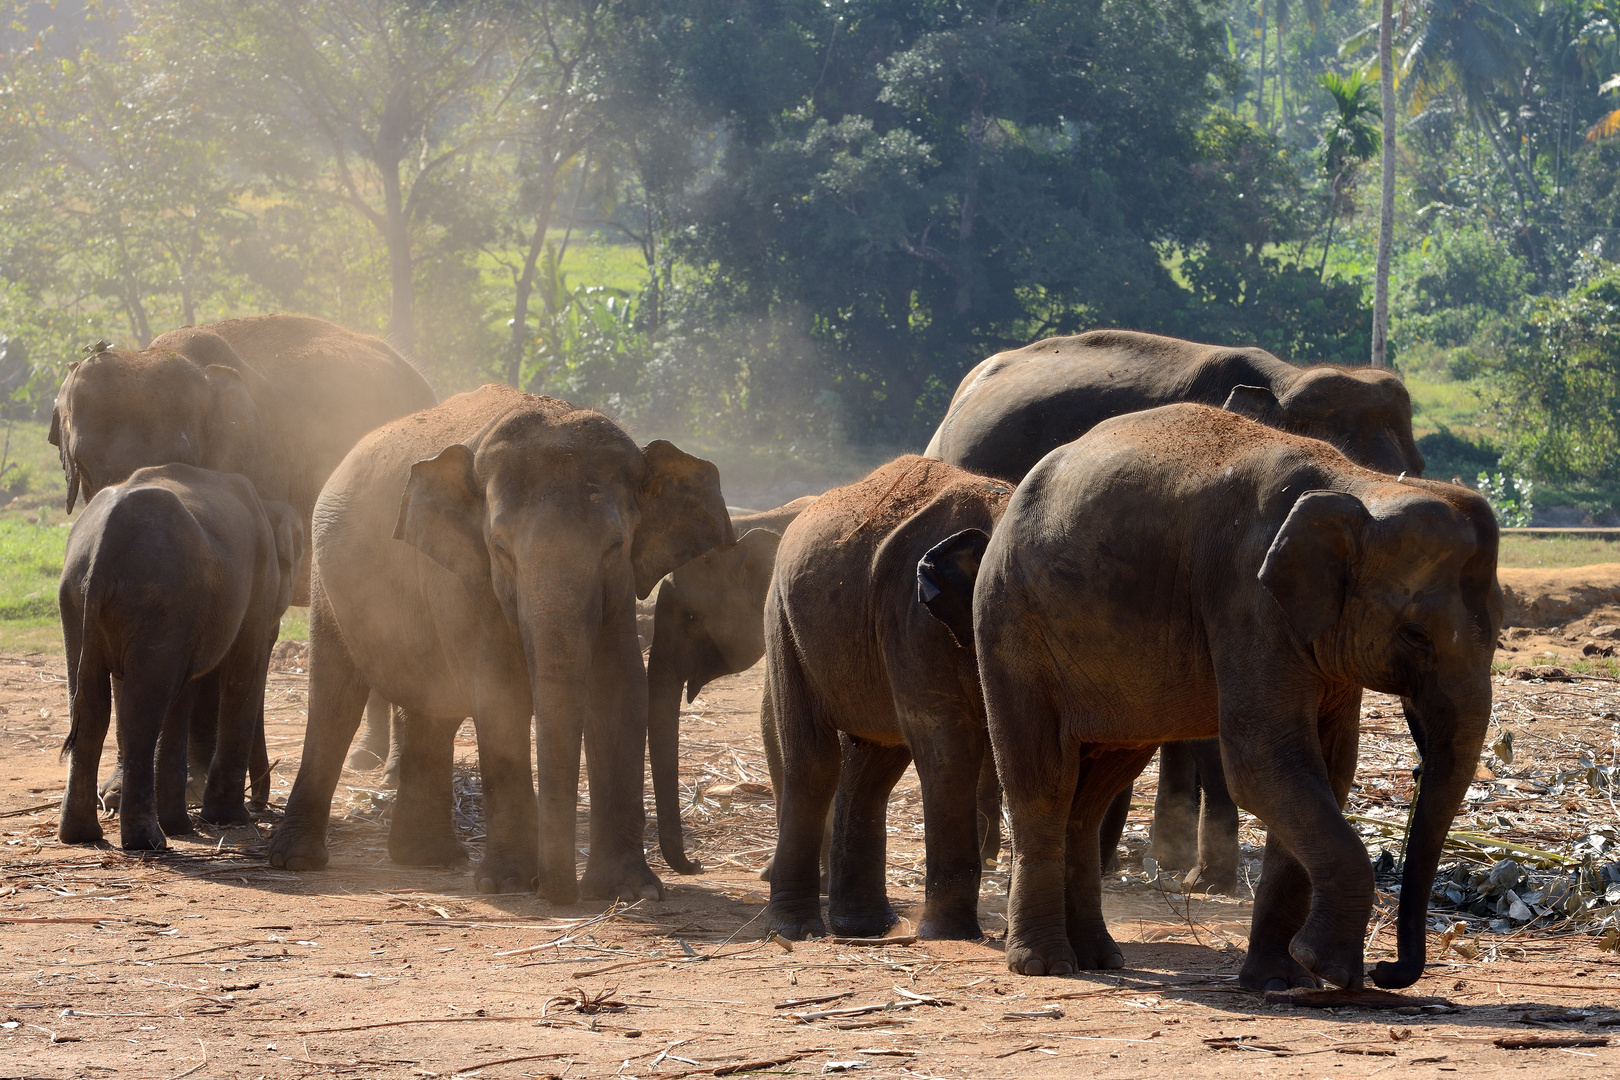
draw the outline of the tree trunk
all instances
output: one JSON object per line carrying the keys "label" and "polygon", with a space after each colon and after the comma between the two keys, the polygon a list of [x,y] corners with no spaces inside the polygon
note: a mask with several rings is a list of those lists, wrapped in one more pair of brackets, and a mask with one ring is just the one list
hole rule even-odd
{"label": "tree trunk", "polygon": [[1392,0],[1381,0],[1380,15],[1379,50],[1382,115],[1380,220],[1375,274],[1371,366],[1387,369],[1388,290],[1393,238],[1395,187],[1395,137],[1396,111],[1392,49],[1393,23]]}
{"label": "tree trunk", "polygon": [[414,353],[414,287],[408,222],[404,210],[398,160],[386,163],[378,163],[385,199],[384,225],[385,241],[388,251],[391,280],[391,307],[388,334],[392,344],[403,354],[410,356]]}
{"label": "tree trunk", "polygon": [[1259,75],[1257,101],[1257,123],[1263,129],[1267,127],[1266,87],[1267,43],[1267,12],[1264,0],[1260,0],[1260,44]]}

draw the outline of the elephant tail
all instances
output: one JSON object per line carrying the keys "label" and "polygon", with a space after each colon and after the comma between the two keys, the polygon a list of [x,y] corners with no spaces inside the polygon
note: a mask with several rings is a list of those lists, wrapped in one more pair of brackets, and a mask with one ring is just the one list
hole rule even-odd
{"label": "elephant tail", "polygon": [[[100,647],[101,635],[95,631],[99,618],[99,589],[94,587],[95,577],[90,588],[86,588],[80,615],[78,653],[75,663],[71,664],[70,726],[60,752],[61,759],[69,756],[74,748],[82,725],[92,712],[110,720],[111,706],[110,669]],[[92,730],[104,730],[105,724],[92,723]]]}

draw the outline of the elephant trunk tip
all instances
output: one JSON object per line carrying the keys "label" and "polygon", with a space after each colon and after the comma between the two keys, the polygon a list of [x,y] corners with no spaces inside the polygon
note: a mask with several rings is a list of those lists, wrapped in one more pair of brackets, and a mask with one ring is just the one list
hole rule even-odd
{"label": "elephant trunk tip", "polygon": [[1393,962],[1381,961],[1375,965],[1371,973],[1372,980],[1378,987],[1388,990],[1399,990],[1413,985],[1422,975],[1425,965],[1423,955],[1413,958],[1404,957]]}
{"label": "elephant trunk tip", "polygon": [[681,835],[678,826],[674,836],[665,835],[661,829],[660,848],[666,862],[676,873],[684,875],[695,875],[701,873],[703,868],[700,862],[688,859],[684,853]]}

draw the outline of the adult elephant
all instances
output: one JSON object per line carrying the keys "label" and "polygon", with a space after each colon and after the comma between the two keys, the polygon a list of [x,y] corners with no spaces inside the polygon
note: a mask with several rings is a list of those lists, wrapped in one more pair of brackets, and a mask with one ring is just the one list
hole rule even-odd
{"label": "adult elephant", "polygon": [[1101,915],[1096,830],[1103,809],[1163,741],[1218,737],[1228,783],[1239,804],[1261,817],[1269,834],[1242,984],[1261,990],[1328,983],[1363,986],[1363,942],[1373,897],[1373,873],[1365,848],[1343,816],[1356,761],[1362,687],[1399,696],[1423,765],[1397,915],[1398,960],[1378,964],[1372,979],[1385,988],[1407,987],[1422,974],[1428,901],[1443,842],[1477,764],[1491,712],[1491,661],[1504,608],[1496,576],[1498,529],[1489,503],[1465,487],[1370,473],[1328,446],[1203,406],[1176,405],[1111,420],[1043,459],[1018,488],[984,553],[973,596],[974,627],[990,732],[1018,842],[1005,955],[1014,972],[1048,974],[1124,963]]}
{"label": "adult elephant", "polygon": [[[141,352],[106,348],[70,365],[55,404],[48,441],[58,447],[68,486],[67,509],[71,513],[81,492],[86,500],[140,468],[177,462],[247,475],[261,498],[288,503],[301,515],[308,536],[314,504],[326,479],[360,438],[387,421],[435,405],[434,392],[419,372],[384,341],[314,317],[274,314],[177,329],[159,336]],[[292,603],[309,603],[309,556],[299,566]]]}
{"label": "adult elephant", "polygon": [[[491,384],[380,428],[359,443],[327,482],[315,514],[309,719],[299,773],[269,848],[272,865],[305,871],[325,866],[331,797],[370,689],[398,705],[405,719],[400,782],[389,840],[391,856],[402,863],[443,864],[464,858],[450,816],[453,738],[464,716],[475,719],[488,842],[474,881],[481,891],[533,890],[538,880],[552,902],[573,903],[579,895],[657,897],[662,891],[643,854],[643,749],[646,743],[646,680],[635,623],[635,602],[675,567],[733,538],[715,467],[659,440],[641,450],[603,414]],[[574,878],[575,817],[582,732],[591,786],[591,853],[583,884]],[[539,809],[531,779],[529,724],[532,715],[539,748]]]}
{"label": "adult elephant", "polygon": [[736,541],[707,552],[678,568],[660,582],[654,613],[652,640],[647,661],[648,705],[648,756],[655,794],[660,846],[667,864],[680,874],[695,874],[702,866],[686,857],[683,844],[678,777],[678,730],[682,693],[689,704],[711,680],[746,670],[759,661],[764,653],[763,618],[764,603],[782,531],[815,499],[807,495],[770,511],[735,513],[731,519]]}
{"label": "adult elephant", "polygon": [[[1401,379],[1389,371],[1331,366],[1296,367],[1261,349],[1210,345],[1133,331],[1097,330],[1073,336],[1047,339],[987,358],[964,377],[924,454],[969,470],[1016,483],[1045,455],[1111,417],[1184,401],[1222,406],[1273,427],[1330,442],[1356,463],[1390,474],[1421,476],[1425,462],[1412,437],[1410,398]],[[1215,747],[1168,744],[1161,751],[1160,782],[1154,817],[1153,850],[1162,866],[1192,869],[1185,879],[1190,887],[1231,892],[1237,879],[1237,810],[1225,788]],[[1104,821],[1103,850],[1116,851],[1131,796],[1127,789]]]}

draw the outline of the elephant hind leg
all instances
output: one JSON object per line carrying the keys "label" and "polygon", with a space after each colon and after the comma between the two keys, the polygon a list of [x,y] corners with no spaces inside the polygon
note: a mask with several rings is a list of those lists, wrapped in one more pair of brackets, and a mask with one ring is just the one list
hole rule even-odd
{"label": "elephant hind leg", "polygon": [[1218,738],[1188,743],[1196,763],[1201,799],[1198,839],[1198,863],[1183,881],[1188,890],[1230,894],[1236,891],[1239,848],[1238,832],[1239,822],[1238,809],[1227,789]]}
{"label": "elephant hind leg", "polygon": [[829,920],[835,934],[859,937],[880,936],[898,921],[886,895],[886,809],[890,793],[912,758],[906,746],[886,746],[845,735],[841,739],[841,769],[834,806],[834,820],[829,889]]}
{"label": "elephant hind leg", "polygon": [[346,767],[358,771],[370,771],[383,765],[388,761],[392,737],[392,710],[390,704],[377,691],[372,690],[367,699],[364,715],[364,726],[359,738],[352,748],[346,761]]}
{"label": "elephant hind leg", "polygon": [[1079,965],[1084,969],[1108,969],[1124,967],[1124,956],[1108,931],[1101,907],[1101,856],[1099,838],[1101,823],[1121,791],[1129,792],[1131,783],[1151,759],[1155,747],[1103,750],[1094,747],[1080,768],[1069,816],[1065,865],[1065,910],[1067,935]]}
{"label": "elephant hind leg", "polygon": [[1108,807],[1099,828],[1099,849],[1102,860],[1101,869],[1104,874],[1118,871],[1120,864],[1119,846],[1128,818],[1133,792],[1132,787],[1128,785],[1118,793]]}
{"label": "elephant hind leg", "polygon": [[[403,735],[402,772],[391,821],[388,842],[390,859],[403,865],[455,866],[467,861],[467,851],[457,837],[451,817],[455,738],[464,718],[445,719],[421,718],[401,710]],[[520,882],[523,891],[532,891],[531,881]]]}
{"label": "elephant hind leg", "polygon": [[767,625],[767,678],[771,693],[771,706],[782,758],[781,785],[777,792],[778,842],[771,868],[770,901],[767,910],[767,929],[792,940],[822,936],[826,929],[820,913],[820,861],[829,810],[841,777],[841,749],[837,732],[816,701],[786,629]]}
{"label": "elephant hind leg", "polygon": [[1187,869],[1196,866],[1198,847],[1199,798],[1197,763],[1190,744],[1185,742],[1169,742],[1160,747],[1160,766],[1151,837],[1151,851],[1160,868]]}

